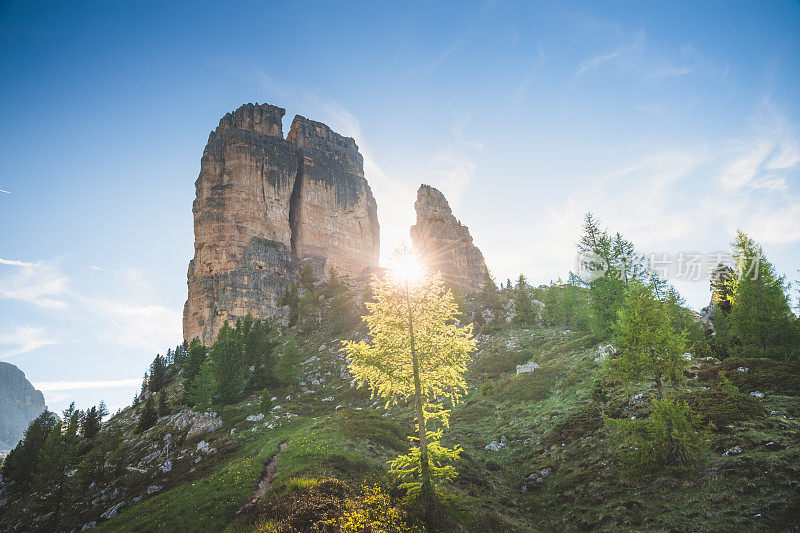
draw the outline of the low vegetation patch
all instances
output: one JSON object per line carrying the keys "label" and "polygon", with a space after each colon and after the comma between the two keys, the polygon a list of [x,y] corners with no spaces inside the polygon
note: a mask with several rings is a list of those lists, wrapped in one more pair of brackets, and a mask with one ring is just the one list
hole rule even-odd
{"label": "low vegetation patch", "polygon": [[365,411],[350,411],[344,415],[340,423],[343,435],[351,439],[368,440],[378,445],[394,450],[405,450],[408,446],[408,431],[395,421],[388,420],[377,413]]}
{"label": "low vegetation patch", "polygon": [[545,443],[549,445],[558,444],[568,444],[579,440],[594,433],[603,426],[602,416],[599,408],[596,404],[592,403],[568,415],[555,425],[545,438]]}
{"label": "low vegetation patch", "polygon": [[786,363],[764,358],[730,358],[723,361],[720,366],[720,374],[723,374],[744,393],[756,391],[795,395],[800,394],[800,365]]}
{"label": "low vegetation patch", "polygon": [[544,400],[550,395],[557,376],[554,369],[543,367],[532,372],[526,373],[511,377],[498,384],[490,393],[493,398],[505,402],[518,403]]}
{"label": "low vegetation patch", "polygon": [[700,417],[701,421],[713,423],[715,427],[720,428],[735,423],[754,419],[764,415],[765,411],[758,401],[754,398],[741,393],[720,391],[708,389],[682,394],[680,400],[684,402]]}

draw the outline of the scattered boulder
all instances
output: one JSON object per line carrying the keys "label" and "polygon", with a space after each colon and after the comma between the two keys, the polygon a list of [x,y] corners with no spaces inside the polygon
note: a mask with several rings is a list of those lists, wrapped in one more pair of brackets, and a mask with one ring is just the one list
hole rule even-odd
{"label": "scattered boulder", "polygon": [[216,450],[214,448],[210,446],[211,445],[204,440],[201,440],[197,445],[196,450],[203,454],[207,454],[212,453]]}
{"label": "scattered boulder", "polygon": [[171,471],[173,466],[172,463],[171,459],[167,459],[164,463],[164,464],[159,467],[159,470],[163,473],[167,473]]}
{"label": "scattered boulder", "polygon": [[764,398],[765,394],[759,391],[755,391],[750,393],[750,396],[760,399]]}
{"label": "scattered boulder", "polygon": [[118,514],[120,510],[125,504],[124,500],[106,510],[101,516],[102,518],[106,519],[110,519]]}
{"label": "scattered boulder", "polygon": [[523,365],[516,365],[516,374],[518,375],[524,373],[532,372],[541,367],[535,362],[531,361]]}
{"label": "scattered boulder", "polygon": [[594,362],[600,362],[617,354],[617,350],[611,343],[606,345],[598,345],[598,348],[595,354]]}
{"label": "scattered boulder", "polygon": [[742,446],[736,445],[726,451],[722,454],[724,456],[737,455],[742,453],[743,451],[741,447]]}
{"label": "scattered boulder", "polygon": [[261,421],[264,417],[264,413],[260,413],[255,415],[251,415],[246,418],[246,421],[251,422],[257,422]]}
{"label": "scattered boulder", "polygon": [[507,447],[506,441],[506,437],[503,435],[499,441],[494,440],[485,446],[485,450],[490,451],[499,451]]}
{"label": "scattered boulder", "polygon": [[531,475],[526,476],[521,487],[521,492],[525,493],[532,489],[538,489],[544,481],[551,473],[551,468],[548,467],[537,471],[530,474]]}
{"label": "scattered boulder", "polygon": [[83,525],[80,531],[82,532],[87,531],[96,527],[97,525],[97,521],[93,521]]}
{"label": "scattered boulder", "polygon": [[158,492],[162,490],[163,489],[163,485],[149,485],[147,489],[147,494],[150,495]]}
{"label": "scattered boulder", "polygon": [[185,409],[169,417],[169,423],[179,431],[189,427],[188,436],[216,430],[223,425],[222,419],[214,412],[195,412],[191,410]]}

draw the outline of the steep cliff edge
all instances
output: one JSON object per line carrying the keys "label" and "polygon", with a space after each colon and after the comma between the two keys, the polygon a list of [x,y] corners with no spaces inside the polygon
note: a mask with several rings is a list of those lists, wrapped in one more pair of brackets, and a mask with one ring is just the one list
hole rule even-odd
{"label": "steep cliff edge", "polygon": [[249,313],[263,319],[276,314],[278,300],[295,278],[304,261],[312,261],[319,272],[327,273],[331,267],[344,274],[358,276],[367,268],[378,266],[379,234],[376,204],[363,172],[363,160],[353,139],[338,135],[323,124],[300,117],[295,118],[288,139],[283,138],[282,119],[286,110],[267,104],[247,104],[224,116],[211,134],[203,154],[193,207],[195,238],[195,254],[188,267],[188,297],[184,309],[184,339],[198,338],[210,345],[225,320],[233,322]]}
{"label": "steep cliff edge", "polygon": [[419,188],[415,205],[416,223],[410,230],[413,246],[432,272],[440,272],[445,280],[460,287],[466,292],[475,292],[481,288],[488,272],[482,253],[474,244],[468,229],[455,218],[445,197],[440,191],[427,185],[423,185]]}
{"label": "steep cliff edge", "polygon": [[14,365],[4,362],[0,362],[0,450],[12,450],[22,437],[30,422],[46,409],[44,397],[42,393],[34,388],[32,384],[27,380],[24,373]]}

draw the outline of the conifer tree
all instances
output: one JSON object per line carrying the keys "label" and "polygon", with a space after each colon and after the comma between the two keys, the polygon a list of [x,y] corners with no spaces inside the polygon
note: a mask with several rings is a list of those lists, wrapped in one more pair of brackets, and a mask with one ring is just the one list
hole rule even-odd
{"label": "conifer tree", "polygon": [[99,432],[101,428],[101,416],[99,415],[97,407],[92,406],[85,414],[82,426],[82,432],[85,439],[90,439],[96,436]]}
{"label": "conifer tree", "polygon": [[659,399],[663,397],[663,381],[676,381],[681,375],[686,363],[682,356],[686,347],[686,332],[675,330],[666,304],[655,297],[652,287],[639,282],[633,282],[630,287],[623,307],[619,310],[619,318],[614,329],[615,334],[614,343],[619,352],[617,356],[607,361],[605,369],[625,383],[633,384],[644,379],[650,379],[655,383]]}
{"label": "conifer tree", "polygon": [[227,404],[233,403],[238,397],[244,385],[244,379],[243,358],[241,342],[239,337],[226,321],[218,333],[217,338],[210,351],[210,357],[213,367],[217,396],[220,402]]}
{"label": "conifer tree", "polygon": [[301,289],[305,291],[313,291],[318,280],[314,272],[313,266],[309,263],[306,263],[301,269],[298,282]]}
{"label": "conifer tree", "polygon": [[445,289],[439,275],[413,284],[411,279],[372,279],[375,301],[367,303],[368,315],[364,317],[370,333],[370,341],[344,343],[351,373],[377,396],[391,404],[412,400],[415,406],[417,426],[417,444],[405,455],[392,462],[392,471],[406,481],[405,486],[414,493],[418,492],[429,510],[434,498],[433,483],[436,478],[447,479],[455,477],[455,470],[445,462],[458,456],[460,447],[449,449],[440,445],[441,429],[430,432],[427,424],[432,421],[447,425],[449,412],[438,401],[443,399],[453,404],[467,391],[463,374],[476,342],[472,335],[472,325],[460,326],[456,321],[458,309],[451,292]]}
{"label": "conifer tree", "polygon": [[165,416],[170,413],[170,409],[167,400],[166,394],[163,390],[162,392],[158,393],[157,408],[157,412],[159,416]]}
{"label": "conifer tree", "polygon": [[101,400],[97,408],[97,412],[100,422],[102,422],[103,418],[105,418],[109,413],[108,409],[104,400]]}
{"label": "conifer tree", "polygon": [[199,372],[194,381],[194,385],[191,393],[190,400],[192,404],[203,407],[207,407],[211,405],[214,399],[217,389],[215,378],[215,373],[214,366],[211,360],[207,360],[201,367]]}
{"label": "conifer tree", "polygon": [[157,414],[153,392],[147,396],[147,397],[142,408],[139,420],[135,430],[138,433],[145,431],[153,426],[158,421],[158,412]]}
{"label": "conifer tree", "polygon": [[537,314],[534,308],[533,299],[529,291],[525,276],[520,273],[514,292],[513,300],[514,302],[514,322],[521,326],[527,326],[536,323]]}
{"label": "conifer tree", "polygon": [[160,355],[157,355],[150,366],[149,377],[147,383],[148,390],[152,392],[157,392],[163,388],[167,383],[167,366],[165,358]]}
{"label": "conifer tree", "polygon": [[195,381],[206,358],[206,350],[198,337],[191,341],[183,368],[182,372],[184,395],[187,400],[191,403],[195,387]]}
{"label": "conifer tree", "polygon": [[49,434],[57,426],[61,425],[55,413],[45,410],[29,424],[22,439],[9,454],[3,463],[2,470],[4,480],[11,483],[10,487],[14,492],[23,493],[29,488],[32,476],[37,470],[37,464],[39,453]]}
{"label": "conifer tree", "polygon": [[288,322],[289,326],[293,326],[297,324],[299,316],[299,309],[300,297],[297,285],[293,283],[289,287],[280,298],[278,302],[279,306],[288,306]]}
{"label": "conifer tree", "polygon": [[76,462],[79,438],[80,411],[76,410],[73,402],[62,414],[63,420],[50,431],[38,454],[37,471],[33,477],[34,488],[40,497],[37,507],[42,511],[48,513],[43,525],[47,530],[70,530],[73,516],[71,502],[75,495],[74,487],[76,480],[71,474]]}
{"label": "conifer tree", "polygon": [[737,274],[733,280],[731,294],[731,309],[728,316],[731,334],[733,338],[732,352],[743,357],[769,357],[787,362],[800,358],[800,332],[797,321],[792,313],[788,297],[784,278],[776,274],[774,266],[768,261],[759,245],[740,230],[732,244],[737,260]]}

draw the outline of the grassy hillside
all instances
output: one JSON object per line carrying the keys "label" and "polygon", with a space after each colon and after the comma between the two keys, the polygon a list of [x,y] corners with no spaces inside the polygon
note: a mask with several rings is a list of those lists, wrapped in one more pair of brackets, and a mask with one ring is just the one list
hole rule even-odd
{"label": "grassy hillside", "polygon": [[[798,368],[766,360],[692,360],[684,383],[670,393],[690,403],[708,429],[708,447],[698,463],[687,470],[667,469],[647,476],[631,471],[618,458],[620,444],[606,428],[602,414],[614,418],[647,417],[652,391],[645,384],[629,391],[600,379],[596,342],[589,333],[542,327],[522,329],[503,322],[481,332],[468,377],[470,392],[453,411],[445,443],[463,445],[456,482],[444,488],[439,529],[450,531],[634,530],[792,530],[800,521],[800,405]],[[348,509],[369,507],[365,486],[379,485],[387,503],[381,512],[398,511],[413,531],[416,514],[402,508],[401,493],[387,473],[387,461],[406,450],[414,419],[410,407],[385,408],[351,383],[338,342],[325,322],[294,336],[300,356],[294,380],[274,393],[269,413],[262,415],[258,394],[207,414],[178,407],[142,434],[133,433],[141,405],[123,410],[106,424],[93,449],[114,443],[105,460],[103,481],[87,485],[74,509],[76,525],[97,525],[100,531],[246,531],[337,530],[330,525]],[[34,530],[46,510],[34,511],[29,500],[4,493],[2,520],[3,531]],[[517,376],[516,365],[534,361],[540,368]],[[181,398],[180,380],[173,380],[167,390],[172,398]],[[248,506],[260,482],[262,498]],[[485,449],[493,440],[499,443],[497,451]],[[749,394],[756,390],[765,394],[760,400]]]}

